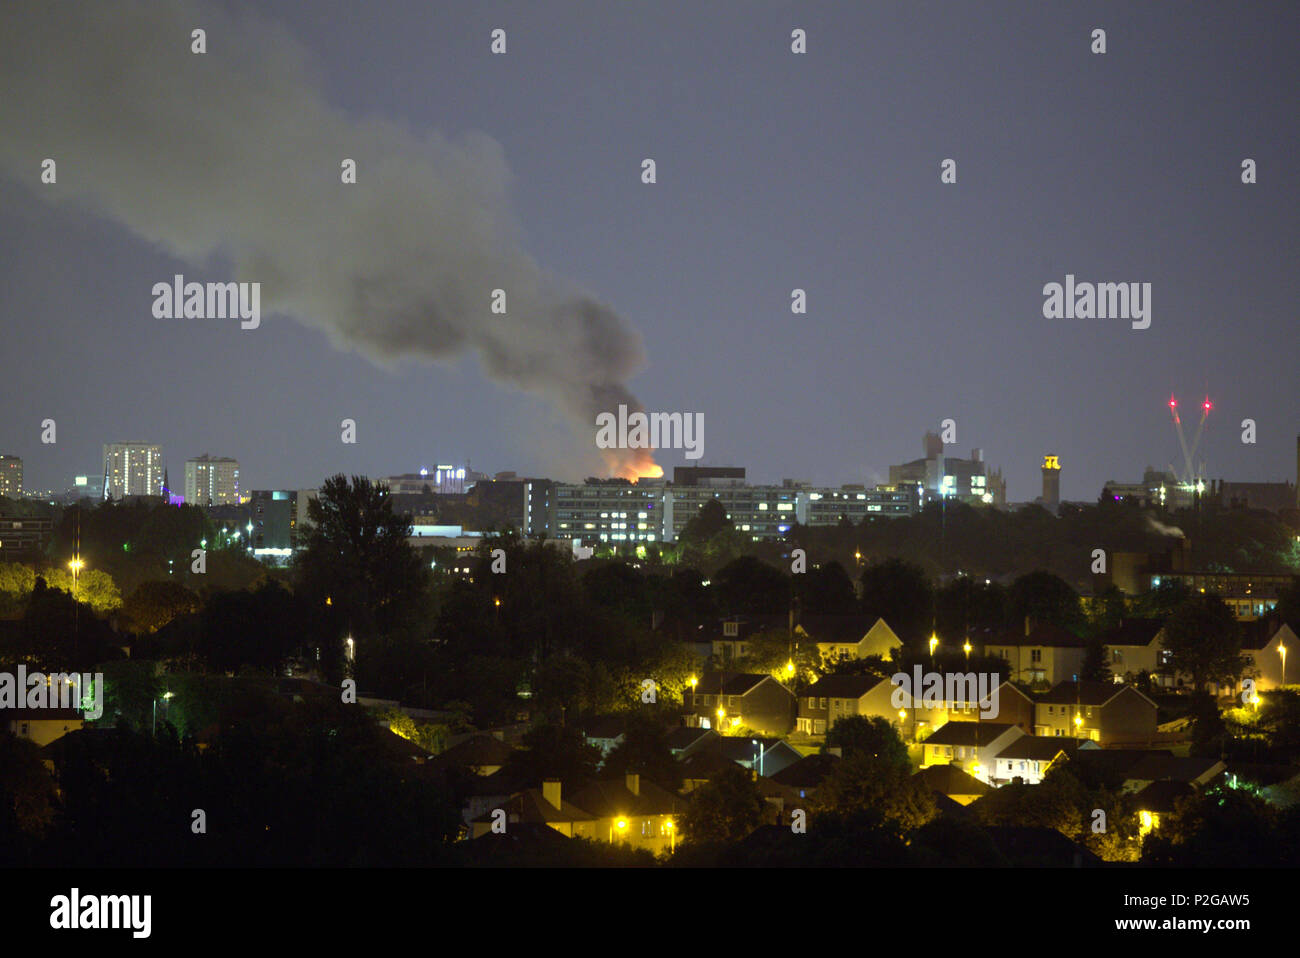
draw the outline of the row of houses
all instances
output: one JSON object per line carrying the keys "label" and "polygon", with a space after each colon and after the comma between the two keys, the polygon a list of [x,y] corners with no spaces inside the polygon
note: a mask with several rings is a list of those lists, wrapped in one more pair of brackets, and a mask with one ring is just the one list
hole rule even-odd
{"label": "row of houses", "polygon": [[[826,664],[878,656],[886,662],[903,643],[883,619],[849,615],[809,616],[795,624],[783,616],[732,617],[721,622],[721,635],[712,639],[710,647],[714,662],[723,666],[748,656],[756,634],[787,631],[793,645],[814,644]],[[975,631],[968,637],[973,650],[980,654],[1000,657],[1008,663],[1010,681],[1031,686],[1052,686],[1078,676],[1082,671],[1089,643],[1061,627],[1027,618],[1021,630]],[[1157,687],[1176,688],[1189,682],[1190,676],[1175,673],[1169,668],[1163,620],[1153,618],[1127,618],[1097,639],[1105,649],[1107,664],[1116,681],[1132,683],[1145,672]],[[1247,661],[1246,673],[1262,692],[1284,685],[1285,660],[1283,650],[1296,646],[1296,633],[1273,615],[1239,623],[1242,633],[1242,655]]]}
{"label": "row of houses", "polygon": [[684,695],[687,727],[728,731],[743,727],[767,735],[785,736],[792,730],[814,736],[824,736],[839,720],[852,716],[878,717],[891,723],[905,742],[928,742],[937,729],[950,724],[1003,725],[1046,738],[1081,738],[1103,746],[1151,744],[1162,740],[1156,703],[1132,685],[1081,681],[1060,682],[1043,694],[1031,694],[1007,680],[980,695],[975,684],[960,676],[967,689],[953,696],[953,688],[961,683],[948,682],[939,696],[900,685],[880,676],[842,674],[823,677],[797,696],[782,683],[767,674],[714,672],[706,674]]}

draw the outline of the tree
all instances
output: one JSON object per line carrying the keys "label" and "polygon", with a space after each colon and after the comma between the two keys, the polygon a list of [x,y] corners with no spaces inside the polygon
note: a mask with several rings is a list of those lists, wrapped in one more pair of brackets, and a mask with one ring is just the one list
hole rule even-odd
{"label": "tree", "polygon": [[1106,646],[1098,639],[1091,639],[1086,643],[1084,658],[1081,667],[1081,679],[1085,681],[1102,682],[1110,682],[1114,679],[1106,657]]}
{"label": "tree", "polygon": [[1041,624],[1052,624],[1079,633],[1086,621],[1078,595],[1068,583],[1052,573],[1040,570],[1020,577],[1011,585],[1009,596],[1009,610],[1013,623],[1022,623],[1027,617]]}
{"label": "tree", "polygon": [[278,672],[279,665],[306,640],[309,616],[288,590],[278,583],[271,582],[254,592],[223,593],[210,599],[201,615],[203,647],[211,667],[218,671],[234,671],[246,666],[270,673]]}
{"label": "tree", "polygon": [[613,776],[636,773],[653,782],[674,791],[682,785],[681,763],[676,760],[666,744],[665,729],[657,722],[645,716],[634,715],[629,718],[624,735],[624,741],[613,748],[604,760],[603,773]]}
{"label": "tree", "polygon": [[911,767],[906,747],[891,724],[879,716],[852,715],[840,719],[833,724],[827,733],[825,749],[839,747],[843,758],[866,755],[879,760],[886,766],[910,775]]}
{"label": "tree", "polygon": [[43,573],[49,588],[62,590],[75,597],[76,601],[88,606],[96,613],[105,614],[121,607],[122,603],[121,595],[114,580],[110,575],[99,569],[82,569],[74,579],[72,570],[56,568]]}
{"label": "tree", "polygon": [[805,573],[794,576],[794,591],[802,614],[851,614],[857,611],[858,603],[852,580],[838,561],[832,561],[810,568]]}
{"label": "tree", "polygon": [[790,603],[790,580],[780,571],[752,556],[742,556],[722,567],[713,577],[713,588],[718,597],[718,604],[726,614],[773,614],[787,611]]}
{"label": "tree", "polygon": [[735,843],[743,840],[768,819],[767,806],[755,782],[745,769],[736,765],[723,769],[708,782],[693,791],[681,824],[684,841],[694,844],[721,843]]}
{"label": "tree", "polygon": [[861,598],[862,611],[871,617],[883,617],[904,643],[916,647],[923,646],[929,634],[932,619],[933,591],[929,580],[921,568],[899,559],[889,559],[865,567],[861,576],[862,593]]}
{"label": "tree", "polygon": [[936,809],[932,794],[924,784],[911,776],[910,765],[897,763],[896,756],[872,754],[863,750],[836,763],[819,787],[815,797],[815,805],[821,813],[836,816],[854,816],[875,813],[900,832],[907,832],[920,827],[935,817]]}
{"label": "tree", "polygon": [[600,750],[587,744],[582,732],[574,725],[538,725],[523,737],[523,749],[517,750],[508,757],[501,774],[508,781],[516,781],[531,787],[538,787],[545,779],[557,779],[562,782],[577,783],[594,777],[601,757]]}
{"label": "tree", "polygon": [[1193,722],[1193,735],[1191,754],[1199,757],[1219,758],[1223,757],[1227,734],[1226,724],[1215,699],[1206,691],[1198,687],[1193,694],[1192,714]]}
{"label": "tree", "polygon": [[364,477],[336,475],[326,480],[317,497],[308,502],[309,529],[304,550],[298,558],[297,569],[306,598],[333,605],[343,626],[359,636],[387,631],[410,619],[416,612],[427,582],[427,570],[416,551],[406,542],[411,533],[410,517],[394,515],[386,490]]}
{"label": "tree", "polygon": [[1169,655],[1169,665],[1174,671],[1192,674],[1194,688],[1202,689],[1212,682],[1222,685],[1233,685],[1246,669],[1241,653],[1240,631],[1232,612],[1218,596],[1197,594],[1184,601],[1166,621],[1164,646]]}
{"label": "tree", "polygon": [[7,731],[0,730],[0,863],[9,864],[5,852],[16,845],[30,843],[41,838],[53,822],[56,802],[56,790],[54,781],[43,765],[40,750],[34,743],[17,737]]}
{"label": "tree", "polygon": [[128,597],[123,606],[123,610],[135,631],[153,633],[180,616],[196,612],[200,604],[198,596],[185,586],[173,581],[152,581],[143,583]]}

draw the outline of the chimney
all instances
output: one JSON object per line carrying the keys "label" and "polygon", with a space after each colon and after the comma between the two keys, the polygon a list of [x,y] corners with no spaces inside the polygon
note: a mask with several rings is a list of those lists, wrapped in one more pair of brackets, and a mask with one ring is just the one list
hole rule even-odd
{"label": "chimney", "polygon": [[834,747],[830,747],[825,750],[827,753],[842,758],[842,747],[838,746]]}
{"label": "chimney", "polygon": [[634,795],[639,796],[640,790],[640,779],[639,774],[633,773],[626,774],[626,788]]}
{"label": "chimney", "polygon": [[977,462],[983,462],[983,452],[982,448],[974,448],[972,451],[972,461]]}
{"label": "chimney", "polygon": [[550,804],[557,809],[561,809],[561,782],[558,780],[543,780],[542,787],[543,798]]}
{"label": "chimney", "polygon": [[1031,633],[1035,625],[1035,622],[1032,616],[1026,615],[1024,625],[1024,634],[1027,638]]}

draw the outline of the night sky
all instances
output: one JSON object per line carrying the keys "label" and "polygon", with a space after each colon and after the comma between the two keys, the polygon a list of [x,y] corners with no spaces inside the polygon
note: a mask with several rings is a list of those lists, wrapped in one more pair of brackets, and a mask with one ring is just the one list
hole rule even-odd
{"label": "night sky", "polygon": [[[1297,4],[589,2],[284,2],[182,7],[173,57],[159,56],[147,31],[90,31],[109,51],[87,50],[75,6],[8,4],[0,15],[0,311],[6,335],[0,452],[24,457],[27,489],[61,488],[98,467],[102,442],[136,439],[162,443],[176,488],[187,458],[207,452],[239,458],[244,488],[311,487],[333,471],[385,476],[446,462],[574,480],[605,468],[551,387],[513,388],[507,355],[488,376],[472,324],[494,320],[413,309],[428,287],[455,302],[455,286],[482,263],[459,266],[461,231],[481,222],[470,194],[487,197],[488,250],[511,238],[510,269],[548,289],[594,298],[626,365],[640,333],[645,363],[625,384],[651,410],[704,413],[704,464],[744,464],[755,482],[794,477],[827,484],[887,481],[889,464],[920,457],[922,432],[956,419],[958,456],[977,446],[1006,474],[1010,501],[1038,496],[1041,455],[1060,455],[1064,499],[1096,499],[1104,480],[1138,481],[1143,468],[1182,462],[1166,405],[1171,391],[1191,410],[1207,390],[1216,407],[1201,446],[1209,477],[1294,482],[1300,398],[1297,329]],[[276,268],[299,269],[298,317],[268,312],[255,331],[230,320],[154,319],[150,288],[180,272],[197,281],[260,280],[274,301]],[[1151,328],[1135,331],[1126,320],[1045,320],[1042,287],[1070,273],[1080,281],[1152,283]],[[356,273],[384,306],[365,331],[337,332],[352,322],[332,283]],[[424,195],[421,163],[394,162],[433,134],[454,143],[432,199]],[[209,91],[236,75],[243,95],[189,102],[173,63],[205,71]],[[402,336],[428,343],[428,323],[446,324],[451,343],[402,360]],[[506,352],[544,328],[523,315],[520,327],[484,338]],[[329,150],[297,150],[294,124],[320,122]],[[65,103],[91,102],[99,131],[83,138]],[[260,96],[250,56],[296,96]],[[208,29],[206,62],[189,52],[189,25]],[[339,184],[339,160],[358,157],[358,185]],[[39,183],[43,157],[58,158],[58,184]],[[339,420],[357,420],[358,444],[340,443]],[[957,159],[957,184],[940,184],[940,161]],[[792,288],[807,290],[808,314],[791,315]],[[490,30],[506,29],[508,53],[491,55]],[[808,54],[790,53],[793,28],[807,30]],[[1258,184],[1241,184],[1241,160],[1258,162]],[[1240,422],[1257,420],[1258,444],[1242,445]],[[44,418],[57,420],[57,445],[40,444]],[[644,157],[656,159],[658,183],[640,183]],[[142,99],[117,88],[124,62]],[[1107,30],[1107,53],[1090,52],[1095,27]],[[290,191],[298,217],[275,206]]]}

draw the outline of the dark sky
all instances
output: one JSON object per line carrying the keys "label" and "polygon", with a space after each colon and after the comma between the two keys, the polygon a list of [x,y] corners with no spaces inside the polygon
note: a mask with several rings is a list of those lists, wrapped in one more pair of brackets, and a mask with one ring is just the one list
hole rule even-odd
{"label": "dark sky", "polygon": [[[1060,455],[1064,498],[1095,499],[1105,479],[1138,480],[1144,466],[1182,462],[1166,405],[1172,390],[1190,410],[1207,390],[1216,405],[1201,451],[1213,478],[1294,481],[1300,409],[1296,314],[1298,4],[590,2],[312,2],[241,3],[282,26],[266,43],[306,48],[308,75],[328,105],[351,121],[389,120],[414,136],[484,134],[500,145],[522,249],[547,272],[596,297],[644,337],[645,366],[628,384],[648,409],[704,413],[706,464],[744,464],[755,481],[794,477],[830,484],[885,481],[889,464],[919,457],[923,431],[954,418],[960,455],[977,446],[1006,474],[1010,500],[1037,496],[1041,455]],[[0,120],[12,144],[0,169],[0,313],[6,334],[0,451],[25,458],[28,488],[62,488],[96,467],[102,442],[138,438],[162,443],[177,487],[185,458],[206,452],[239,458],[246,488],[315,486],[332,471],[387,475],[469,458],[474,468],[577,478],[600,467],[545,397],[494,383],[472,348],[448,360],[381,366],[321,333],[322,322],[269,314],[255,331],[230,321],[153,319],[150,288],[178,272],[197,279],[228,280],[238,250],[219,252],[200,268],[75,192],[81,169],[99,156],[63,151],[57,188],[37,183],[43,134],[38,108],[4,119],[18,91],[0,77]],[[1042,287],[1069,273],[1081,280],[1152,283],[1151,328],[1134,331],[1126,320],[1045,320]],[[222,173],[221,150],[187,154],[182,205]],[[170,121],[201,130],[229,120],[219,99],[184,105]],[[144,140],[153,118],[128,109],[114,122],[122,145]],[[166,195],[177,158],[149,156]],[[358,445],[339,443],[341,418],[358,421]],[[490,55],[489,31],[507,29],[508,54]],[[940,185],[939,162],[957,159],[958,184]],[[807,289],[808,314],[790,314],[791,288]],[[41,419],[58,421],[57,445],[39,443]],[[640,184],[642,158],[657,160],[658,184]],[[790,53],[792,28],[807,30],[809,53]],[[1259,183],[1240,183],[1242,158],[1257,160]],[[1107,54],[1090,53],[1092,28],[1107,30]],[[1258,444],[1242,445],[1240,422],[1257,420]],[[320,202],[337,195],[337,161]],[[684,461],[675,451],[658,456],[667,469]],[[225,57],[218,31],[206,57]],[[282,167],[267,176],[311,177]],[[267,153],[292,166],[292,150]]]}

